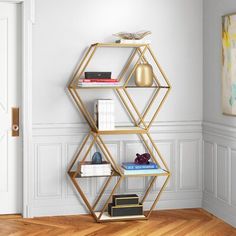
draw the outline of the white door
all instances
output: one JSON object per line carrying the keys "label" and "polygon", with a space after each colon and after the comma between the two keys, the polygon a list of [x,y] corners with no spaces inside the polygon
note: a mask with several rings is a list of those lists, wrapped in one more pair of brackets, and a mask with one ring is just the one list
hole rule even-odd
{"label": "white door", "polygon": [[21,112],[21,58],[20,60],[21,52],[21,4],[6,3],[0,2],[0,214],[8,214],[21,213],[22,205],[22,135],[20,131],[20,136],[12,137],[12,107],[19,107]]}

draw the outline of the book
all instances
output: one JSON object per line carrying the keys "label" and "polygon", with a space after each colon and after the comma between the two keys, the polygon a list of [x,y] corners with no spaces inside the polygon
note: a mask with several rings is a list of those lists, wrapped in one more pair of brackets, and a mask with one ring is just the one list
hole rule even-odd
{"label": "book", "polygon": [[116,82],[99,82],[101,83],[97,82],[90,83],[86,82],[79,82],[78,85],[78,87],[119,87],[120,85],[120,83]]}
{"label": "book", "polygon": [[100,164],[92,164],[92,162],[86,161],[87,162],[79,163],[78,166],[78,171],[82,177],[89,176],[110,176],[112,172],[112,168],[110,163],[105,161],[104,161]]}
{"label": "book", "polygon": [[159,166],[155,163],[151,162],[148,163],[150,164],[136,164],[132,162],[123,162],[122,165],[123,168],[129,170],[138,170],[153,169],[157,169],[158,167]]}
{"label": "book", "polygon": [[86,80],[88,78],[111,78],[111,72],[85,72],[85,76]]}
{"label": "book", "polygon": [[137,194],[116,194],[112,196],[112,201],[113,205],[117,206],[118,205],[138,205],[139,203],[139,198]]}
{"label": "book", "polygon": [[92,164],[92,162],[87,162],[79,163],[78,166],[78,171],[81,172],[100,171],[111,171],[112,167],[111,169],[111,164],[107,162],[106,163],[105,161],[100,164]]}
{"label": "book", "polygon": [[112,83],[115,82],[113,83],[120,82],[116,79],[102,78],[90,78],[88,79],[81,79],[80,78],[79,83],[84,82],[89,82],[87,83],[93,82],[97,82],[101,83],[102,82]]}
{"label": "book", "polygon": [[101,176],[110,176],[112,172],[111,171],[109,172],[82,172],[84,173],[80,172],[80,176],[82,177],[86,177]]}
{"label": "book", "polygon": [[137,170],[127,170],[123,168],[122,167],[123,174],[126,175],[140,175],[151,174],[149,175],[154,174],[161,174],[166,173],[163,169],[159,168],[157,169],[153,169]]}
{"label": "book", "polygon": [[94,115],[97,126],[99,130],[110,130],[114,129],[115,125],[114,106],[114,101],[111,99],[98,99],[100,100],[96,100],[94,104]]}
{"label": "book", "polygon": [[102,170],[90,170],[82,171],[79,173],[88,174],[110,174],[112,170],[110,169],[104,170],[100,169]]}
{"label": "book", "polygon": [[143,206],[142,204],[130,205],[123,205],[115,206],[114,204],[110,203],[108,205],[108,211],[109,215],[113,217],[122,216],[132,216],[143,215]]}
{"label": "book", "polygon": [[140,40],[136,39],[138,40],[134,39],[119,39],[121,40],[116,40],[116,43],[127,44],[150,44],[151,42],[150,40],[144,39],[138,39]]}

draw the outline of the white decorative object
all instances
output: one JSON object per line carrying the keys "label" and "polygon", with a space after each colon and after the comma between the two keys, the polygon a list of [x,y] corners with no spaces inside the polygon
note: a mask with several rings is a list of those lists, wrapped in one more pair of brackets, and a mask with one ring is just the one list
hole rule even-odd
{"label": "white decorative object", "polygon": [[114,129],[115,125],[114,112],[114,101],[111,99],[99,99],[98,101],[97,99],[94,105],[94,113],[95,121],[99,130],[110,130]]}
{"label": "white decorative object", "polygon": [[151,31],[139,31],[137,32],[132,33],[128,32],[121,32],[114,34],[113,35],[121,39],[134,40],[138,40],[142,39],[146,36],[151,34]]}

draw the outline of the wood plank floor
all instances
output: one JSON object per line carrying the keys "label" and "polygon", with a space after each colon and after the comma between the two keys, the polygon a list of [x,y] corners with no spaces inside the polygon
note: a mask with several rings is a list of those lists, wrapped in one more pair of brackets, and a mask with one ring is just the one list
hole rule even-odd
{"label": "wood plank floor", "polygon": [[9,235],[16,236],[62,236],[72,236],[76,235],[81,236],[110,236],[108,235],[117,236],[160,236],[158,235],[169,236],[200,235],[207,236],[211,235],[218,236],[236,236],[236,229],[225,223],[219,219],[201,209],[186,209],[182,210],[176,210],[154,211],[149,221],[134,221],[102,223],[95,223],[92,217],[88,215],[51,217],[45,217],[29,219],[23,219],[19,216],[0,216],[0,235],[3,236]]}

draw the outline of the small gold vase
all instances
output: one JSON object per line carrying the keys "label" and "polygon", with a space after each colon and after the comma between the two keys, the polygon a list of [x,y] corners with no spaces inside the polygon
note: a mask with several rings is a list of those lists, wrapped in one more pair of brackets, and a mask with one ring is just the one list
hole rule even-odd
{"label": "small gold vase", "polygon": [[152,86],[153,82],[153,69],[151,65],[147,63],[143,63],[145,64],[139,64],[136,69],[135,72],[135,82],[136,86],[143,87],[148,87]]}

